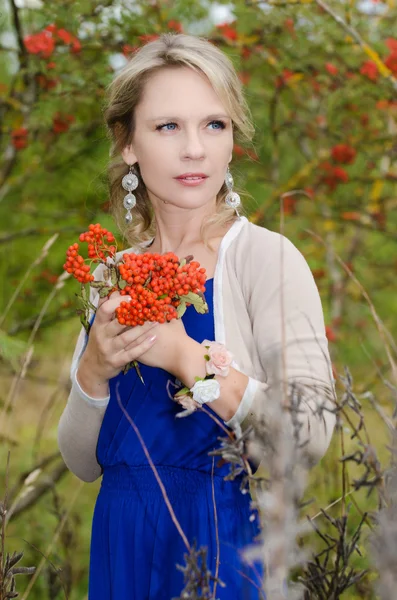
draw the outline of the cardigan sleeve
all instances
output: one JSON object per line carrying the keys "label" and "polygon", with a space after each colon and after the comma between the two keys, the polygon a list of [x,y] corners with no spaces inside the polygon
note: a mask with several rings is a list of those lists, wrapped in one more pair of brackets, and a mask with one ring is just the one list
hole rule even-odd
{"label": "cardigan sleeve", "polygon": [[[82,326],[77,340],[72,359],[70,375],[72,385],[66,406],[61,416],[58,427],[58,444],[63,458],[67,466],[77,477],[87,482],[93,482],[101,476],[103,467],[97,462],[96,451],[99,434],[107,406],[110,400],[110,395],[103,398],[93,398],[86,394],[81,387],[76,376],[78,366],[85,349],[88,339],[85,329]],[[92,272],[96,281],[103,280],[105,268],[102,263]],[[99,294],[97,289],[90,287],[90,302],[97,308],[99,300]],[[133,252],[138,253],[143,250],[137,246],[116,252],[116,261],[126,252]],[[93,311],[90,311],[90,319],[93,315]]]}
{"label": "cardigan sleeve", "polygon": [[[300,395],[299,408],[296,412],[300,427],[299,441],[305,443],[304,452],[310,466],[319,461],[325,453],[329,445],[335,424],[335,388],[320,296],[309,266],[300,251],[284,236],[257,226],[253,230],[249,259],[245,263],[245,281],[255,281],[248,285],[247,299],[255,347],[263,374],[263,381],[250,377],[243,397],[235,414],[226,424],[240,433],[262,418],[269,428],[280,415],[280,401],[283,396],[282,385],[286,383],[289,391],[295,387]],[[290,434],[293,431],[292,419],[288,419]]]}
{"label": "cardigan sleeve", "polygon": [[[96,450],[99,433],[108,402],[110,397],[99,399],[88,396],[80,386],[76,376],[76,372],[87,343],[88,337],[83,326],[79,334],[74,351],[70,370],[71,388],[67,403],[61,416],[58,427],[58,445],[62,456],[68,468],[80,479],[87,482],[93,482],[101,475],[102,469],[96,458]],[[98,305],[99,295],[95,289],[90,288],[90,300],[94,306]],[[99,265],[93,273],[96,280],[100,280],[103,272],[103,265]]]}

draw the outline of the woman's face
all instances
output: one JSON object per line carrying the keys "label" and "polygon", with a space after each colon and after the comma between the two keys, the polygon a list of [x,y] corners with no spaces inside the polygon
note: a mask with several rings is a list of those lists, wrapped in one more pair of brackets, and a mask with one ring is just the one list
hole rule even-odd
{"label": "woman's face", "polygon": [[[228,164],[232,160],[233,140],[232,121],[206,77],[187,67],[165,68],[153,75],[146,84],[142,100],[136,109],[135,119],[136,127],[132,143],[124,149],[122,155],[127,164],[139,163],[142,178],[147,188],[149,197],[154,206],[163,206],[163,201],[180,208],[197,208],[215,204],[216,196],[223,184]],[[189,172],[203,173],[208,176],[201,184],[194,187],[188,187],[177,181],[176,177]]]}

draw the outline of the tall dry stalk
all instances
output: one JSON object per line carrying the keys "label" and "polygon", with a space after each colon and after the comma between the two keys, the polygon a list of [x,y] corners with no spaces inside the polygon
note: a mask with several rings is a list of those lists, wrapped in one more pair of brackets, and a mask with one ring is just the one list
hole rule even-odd
{"label": "tall dry stalk", "polygon": [[0,600],[7,600],[13,598],[17,598],[19,595],[16,589],[16,576],[21,574],[26,575],[35,574],[36,567],[27,567],[17,566],[23,557],[23,552],[14,552],[11,556],[6,550],[6,522],[8,499],[8,481],[9,475],[10,453],[8,452],[6,469],[5,492],[4,500],[0,502],[0,517],[1,521],[0,532]]}

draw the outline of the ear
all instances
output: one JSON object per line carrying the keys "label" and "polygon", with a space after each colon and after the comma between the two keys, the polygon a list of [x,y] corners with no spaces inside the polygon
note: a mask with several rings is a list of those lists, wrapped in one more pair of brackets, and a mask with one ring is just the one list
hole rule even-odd
{"label": "ear", "polygon": [[128,165],[132,165],[137,162],[137,158],[130,144],[123,149],[121,153],[124,160]]}

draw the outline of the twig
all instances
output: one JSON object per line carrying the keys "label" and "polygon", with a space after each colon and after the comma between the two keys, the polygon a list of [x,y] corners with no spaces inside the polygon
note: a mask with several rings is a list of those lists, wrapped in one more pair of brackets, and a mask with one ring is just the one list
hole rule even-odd
{"label": "twig", "polygon": [[64,281],[70,277],[69,273],[64,272],[60,277],[48,296],[37,319],[27,343],[28,348],[25,354],[25,358],[19,374],[14,379],[3,409],[1,423],[4,425],[8,410],[13,404],[18,391],[19,384],[24,377],[26,371],[30,363],[33,353],[33,341],[41,323],[43,317],[52,300],[60,289],[64,286]]}
{"label": "twig", "polygon": [[395,91],[397,91],[397,79],[394,77],[392,72],[387,67],[376,52],[367,44],[356,30],[345,22],[344,19],[337,14],[322,0],[314,0],[316,4],[317,4],[337,22],[352,38],[354,38],[359,45],[364,51],[376,64],[380,72],[392,85]]}
{"label": "twig", "polygon": [[80,481],[78,486],[73,496],[68,502],[68,506],[61,521],[60,521],[51,541],[46,550],[45,555],[39,564],[35,573],[29,583],[21,599],[22,600],[26,600],[34,584],[42,570],[47,559],[47,555],[51,553],[52,549],[58,538],[70,514],[77,498],[83,488],[84,482]]}
{"label": "twig", "polygon": [[[394,376],[397,384],[397,366],[391,354],[390,345],[395,353],[397,353],[397,347],[390,332],[378,315],[369,295],[363,286],[351,270],[341,258],[337,252],[333,249],[333,252],[338,261],[355,283],[356,283],[367,302],[370,308],[371,312],[379,333],[384,341],[386,351],[392,370]],[[316,233],[309,229],[304,229],[322,244],[325,245],[324,240]]]}
{"label": "twig", "polygon": [[130,416],[122,404],[119,392],[119,386],[120,382],[118,382],[116,386],[116,395],[119,406],[125,416],[136,434],[147,459],[152,469],[154,475],[158,483],[165,502],[170,514],[172,520],[188,551],[191,552],[191,547],[183,530],[176,516],[171,503],[169,499],[165,488],[158,473],[157,469],[153,462],[148,450],[138,429]]}
{"label": "twig", "polygon": [[67,466],[63,462],[54,468],[51,474],[47,474],[40,483],[35,485],[32,489],[25,494],[24,493],[18,502],[18,497],[7,513],[6,519],[7,521],[21,514],[32,506],[47,492],[54,487],[54,486],[68,470]]}
{"label": "twig", "polygon": [[74,226],[66,226],[61,228],[57,228],[56,232],[53,233],[50,229],[45,227],[41,228],[33,227],[8,233],[0,236],[0,244],[7,244],[11,241],[13,241],[20,238],[24,239],[29,236],[35,236],[52,235],[51,240],[55,237],[54,242],[59,235],[59,234],[65,232],[80,233],[81,229]]}
{"label": "twig", "polygon": [[215,458],[213,455],[212,460],[212,470],[211,474],[212,492],[212,497],[214,509],[214,516],[216,539],[216,546],[217,550],[216,559],[215,576],[213,592],[213,600],[216,600],[216,590],[219,571],[220,553],[219,533],[218,526],[218,522],[216,502],[215,496],[214,479],[214,462]]}
{"label": "twig", "polygon": [[28,278],[34,268],[40,264],[47,256],[50,248],[54,244],[58,237],[60,233],[56,233],[46,242],[41,250],[40,255],[32,262],[23,276],[11,297],[0,318],[0,327],[2,326],[7,315],[15,300],[19,294],[24,284]]}

